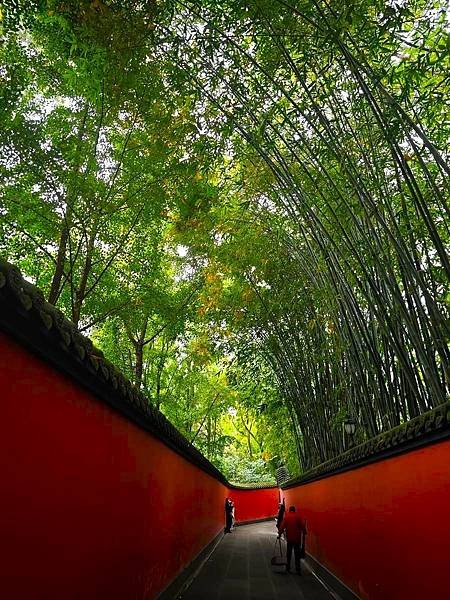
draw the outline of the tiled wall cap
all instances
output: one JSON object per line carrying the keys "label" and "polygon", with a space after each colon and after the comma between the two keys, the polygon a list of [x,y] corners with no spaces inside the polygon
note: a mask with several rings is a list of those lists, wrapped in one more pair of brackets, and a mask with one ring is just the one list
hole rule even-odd
{"label": "tiled wall cap", "polygon": [[412,442],[427,443],[432,434],[441,434],[450,437],[450,402],[446,402],[432,410],[396,427],[350,450],[317,466],[298,477],[283,483],[281,487],[289,487],[309,481],[322,476],[331,475],[335,472],[343,469],[357,467],[361,461],[377,460],[387,451],[407,451],[411,446]]}

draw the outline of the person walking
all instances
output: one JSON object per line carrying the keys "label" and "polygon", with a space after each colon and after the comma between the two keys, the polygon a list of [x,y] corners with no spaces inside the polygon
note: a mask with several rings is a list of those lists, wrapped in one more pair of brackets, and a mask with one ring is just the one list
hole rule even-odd
{"label": "person walking", "polygon": [[301,551],[302,541],[304,544],[304,537],[307,533],[305,524],[296,510],[295,506],[290,506],[288,513],[286,513],[279,528],[279,538],[284,531],[286,535],[287,547],[287,560],[286,571],[290,572],[291,559],[292,555],[292,551],[294,551],[295,563],[295,567],[298,574],[301,574],[301,565],[300,561],[301,557]]}
{"label": "person walking", "polygon": [[225,511],[226,523],[224,531],[226,533],[231,533],[231,529],[233,522],[234,504],[231,499],[227,497],[225,500]]}

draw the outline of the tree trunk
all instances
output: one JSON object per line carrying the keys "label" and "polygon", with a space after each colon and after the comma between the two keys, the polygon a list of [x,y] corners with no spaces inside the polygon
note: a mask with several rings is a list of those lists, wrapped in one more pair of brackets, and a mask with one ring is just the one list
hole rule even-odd
{"label": "tree trunk", "polygon": [[135,384],[139,389],[142,385],[143,365],[143,346],[142,342],[138,341],[134,343],[135,353]]}
{"label": "tree trunk", "polygon": [[92,257],[97,230],[97,222],[91,232],[86,251],[86,255],[85,262],[79,285],[74,294],[76,298],[72,298],[72,320],[77,327],[78,325],[81,314],[81,309],[86,296],[87,281],[92,267]]}
{"label": "tree trunk", "polygon": [[[64,284],[63,279],[66,256],[67,245],[69,238],[72,220],[72,215],[73,211],[71,203],[73,201],[70,190],[67,194],[65,213],[63,217],[55,269],[52,280],[51,287],[48,298],[48,302],[55,305],[58,299]],[[89,105],[86,101],[83,113],[82,121],[78,133],[77,153],[80,154],[81,146],[85,131]],[[79,158],[74,168],[74,172],[78,172],[80,168],[80,161]]]}
{"label": "tree trunk", "polygon": [[69,234],[69,228],[67,224],[67,210],[62,225],[55,270],[53,275],[51,287],[48,299],[48,303],[55,305],[58,299],[61,290],[66,258],[66,251]]}

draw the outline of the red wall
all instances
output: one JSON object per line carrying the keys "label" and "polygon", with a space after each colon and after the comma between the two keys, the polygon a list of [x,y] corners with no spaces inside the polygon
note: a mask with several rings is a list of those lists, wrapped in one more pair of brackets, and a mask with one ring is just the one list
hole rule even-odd
{"label": "red wall", "polygon": [[[117,413],[0,333],[0,392],[1,404],[0,437],[0,598],[44,600],[153,599],[224,526],[224,499],[228,494],[235,502],[238,522],[271,516],[277,512],[278,490],[230,490]],[[309,523],[308,551],[364,600],[394,600],[450,597],[446,580],[447,556],[450,549],[450,520],[447,515],[450,496],[450,441],[446,441],[283,492],[287,504],[297,504]]]}
{"label": "red wall", "polygon": [[[238,520],[254,519],[276,512],[277,490],[231,491],[148,434],[0,333],[0,391],[1,399],[0,444],[0,597],[10,600],[50,600],[153,599],[173,578],[224,527],[224,499],[228,494],[235,498]],[[272,497],[276,507],[267,514]]]}
{"label": "red wall", "polygon": [[276,516],[278,512],[279,494],[278,488],[268,488],[257,490],[245,490],[229,489],[229,496],[235,504],[235,517],[237,522],[242,522],[266,518],[270,516]]}
{"label": "red wall", "polygon": [[447,575],[450,546],[450,521],[449,517],[450,487],[450,441],[445,441],[392,458],[282,492],[286,499],[286,505],[296,504],[307,519],[309,532],[307,551],[351,588],[363,600],[414,600],[450,598],[450,589]]}

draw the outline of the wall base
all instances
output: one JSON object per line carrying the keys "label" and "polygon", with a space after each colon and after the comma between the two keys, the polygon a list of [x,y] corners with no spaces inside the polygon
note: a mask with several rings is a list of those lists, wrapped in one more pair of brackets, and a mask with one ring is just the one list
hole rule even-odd
{"label": "wall base", "polygon": [[335,600],[360,600],[359,597],[331,572],[325,567],[310,555],[307,552],[306,557],[306,562],[313,573],[335,596]]}
{"label": "wall base", "polygon": [[171,583],[157,598],[157,600],[174,600],[180,597],[185,590],[196,576],[203,566],[206,561],[213,552],[224,536],[223,530],[221,530],[213,539],[196,557],[188,566],[179,573]]}

